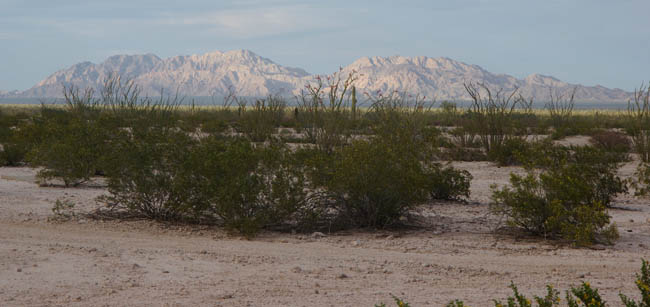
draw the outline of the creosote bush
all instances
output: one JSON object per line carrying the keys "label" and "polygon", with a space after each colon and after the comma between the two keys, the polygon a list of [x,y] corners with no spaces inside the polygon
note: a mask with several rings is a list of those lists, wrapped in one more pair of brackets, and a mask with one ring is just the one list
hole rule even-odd
{"label": "creosote bush", "polygon": [[97,100],[93,97],[94,91],[89,89],[82,93],[74,87],[64,88],[64,95],[66,104],[64,108],[50,108],[44,105],[41,109],[41,119],[30,122],[31,127],[21,127],[21,133],[35,132],[38,141],[31,147],[27,157],[31,165],[44,167],[38,174],[39,179],[46,183],[53,179],[59,179],[63,181],[66,187],[75,186],[87,181],[101,169],[100,162],[102,154],[106,149],[107,130],[102,128],[98,123],[98,115]]}
{"label": "creosote bush", "polygon": [[[543,307],[562,306],[563,301],[560,296],[560,292],[551,285],[546,285],[546,293],[544,297],[534,296],[532,300],[519,291],[518,287],[511,280],[510,287],[513,292],[513,296],[507,297],[505,303],[497,299],[491,300],[495,307],[533,307],[531,306]],[[592,287],[590,283],[584,281],[577,287],[572,286],[565,293],[564,301],[568,307],[603,307],[609,305],[602,298],[599,293],[598,289]],[[637,273],[635,283],[640,293],[641,300],[636,301],[621,293],[618,294],[624,307],[646,307],[650,306],[650,264],[644,259],[642,259],[641,275]],[[468,306],[461,300],[457,299],[449,302],[445,307],[461,307]],[[391,295],[398,306],[411,306],[404,300]],[[382,303],[374,306],[387,306]]]}
{"label": "creosote bush", "polygon": [[106,172],[109,195],[101,199],[111,207],[123,209],[134,215],[159,220],[178,220],[189,219],[191,211],[186,206],[186,199],[191,196],[178,179],[179,175],[184,171],[184,158],[194,141],[185,133],[165,128],[158,129],[147,129],[143,131],[122,131],[121,135],[112,144],[111,152],[106,159]]}
{"label": "creosote bush", "polygon": [[0,140],[0,166],[18,166],[24,163],[31,144],[30,140],[20,136],[22,131],[20,131],[16,128],[9,128],[5,127],[0,129],[6,129],[2,140]]}
{"label": "creosote bush", "polygon": [[493,212],[506,216],[510,225],[520,228],[532,234],[548,238],[563,239],[578,245],[588,245],[596,242],[611,243],[618,235],[615,225],[610,225],[610,218],[606,210],[615,196],[626,191],[626,184],[615,174],[616,164],[605,159],[602,151],[587,147],[574,148],[570,151],[563,148],[549,147],[536,162],[545,167],[537,170],[529,164],[527,176],[511,174],[510,185],[493,191],[493,202],[491,206]]}
{"label": "creosote bush", "polygon": [[650,165],[646,163],[640,163],[635,172],[635,178],[631,181],[631,185],[635,191],[635,196],[645,196],[649,195],[650,191]]}
{"label": "creosote bush", "polygon": [[631,149],[631,144],[630,140],[627,135],[623,133],[615,131],[603,130],[605,131],[599,131],[591,135],[589,140],[592,145],[596,147],[604,150],[610,152],[623,154],[627,154]]}
{"label": "creosote bush", "polygon": [[95,124],[82,118],[67,117],[62,121],[54,120],[48,121],[45,125],[46,133],[42,141],[29,151],[28,158],[31,165],[44,167],[38,174],[39,178],[45,182],[54,179],[61,179],[66,186],[75,186],[87,181],[101,169],[100,162],[101,156],[105,149],[105,131]]}
{"label": "creosote bush", "polygon": [[635,301],[627,296],[621,293],[619,295],[622,301],[626,307],[650,307],[650,263],[644,259],[642,259],[642,263],[641,274],[637,274],[636,277],[635,283],[640,293],[641,299],[640,301]]}
{"label": "creosote bush", "polygon": [[211,137],[201,140],[193,152],[189,155],[182,178],[185,187],[190,191],[193,197],[189,202],[196,213],[209,218],[216,218],[227,228],[249,236],[253,235],[263,228],[288,223],[300,223],[302,214],[307,201],[306,187],[302,167],[295,162],[292,154],[286,146],[276,142],[256,147],[249,142],[239,139],[220,139]]}
{"label": "creosote bush", "polygon": [[[524,295],[520,293],[516,285],[511,281],[510,287],[512,290],[514,296],[511,296],[506,299],[506,305],[499,300],[494,300],[495,307],[531,307],[533,302]],[[556,306],[560,301],[559,292],[551,286],[547,284],[547,292],[544,297],[534,296],[533,299],[539,307],[549,307]]]}
{"label": "creosote bush", "polygon": [[356,141],[342,150],[334,163],[334,170],[331,180],[326,187],[327,191],[336,196],[340,211],[346,219],[360,227],[384,227],[393,224],[408,210],[427,199],[427,174],[418,160],[407,154],[397,146],[377,140],[369,141]]}
{"label": "creosote bush", "polygon": [[331,200],[330,204],[338,214],[337,218],[345,224],[360,227],[387,227],[397,223],[409,209],[432,198],[445,199],[456,199],[469,194],[469,183],[471,176],[466,172],[443,166],[436,161],[437,146],[439,131],[428,127],[424,121],[425,103],[417,98],[409,101],[406,96],[394,94],[376,97],[368,114],[375,124],[371,128],[374,135],[366,140],[356,140],[338,150],[331,152],[322,149],[305,152],[311,154],[305,159],[310,166],[310,182],[314,183],[316,190]]}

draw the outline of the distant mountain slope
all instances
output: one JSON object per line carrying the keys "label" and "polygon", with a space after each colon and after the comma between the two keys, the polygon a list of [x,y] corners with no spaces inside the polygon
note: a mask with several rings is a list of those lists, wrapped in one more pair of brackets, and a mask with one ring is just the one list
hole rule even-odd
{"label": "distant mountain slope", "polygon": [[299,81],[296,80],[310,75],[302,69],[284,67],[276,64],[249,51],[237,50],[223,53],[218,51],[201,55],[178,56],[162,60],[154,54],[138,55],[116,55],[99,64],[84,62],[59,71],[27,90],[17,95],[24,97],[61,97],[62,87],[72,85],[84,88],[89,87],[100,88],[104,79],[114,72],[125,78],[133,79],[146,95],[159,95],[162,88],[167,93],[173,94],[178,90],[180,94],[190,96],[208,96],[226,94],[231,86],[239,95],[252,96],[263,96],[272,93],[291,92]]}
{"label": "distant mountain slope", "polygon": [[[100,88],[103,80],[113,72],[134,80],[141,88],[144,95],[159,95],[161,90],[170,94],[177,93],[186,96],[200,96],[225,95],[231,88],[240,96],[264,96],[270,94],[293,95],[299,94],[304,85],[314,81],[315,76],[302,69],[281,66],[248,50],[236,50],[225,52],[212,52],[201,55],[179,56],[162,59],[153,54],[137,55],[116,55],[99,64],[83,62],[55,73],[26,91],[0,93],[2,97],[61,97],[63,86],[74,85],[83,88],[87,87]],[[483,82],[492,88],[510,90],[518,86],[521,94],[527,97],[535,97],[536,101],[548,100],[549,87],[562,91],[577,87],[577,101],[592,102],[623,102],[631,98],[631,93],[618,89],[610,89],[600,86],[591,87],[566,83],[552,77],[534,74],[522,79],[503,74],[493,74],[476,65],[471,65],[447,58],[413,57],[392,56],[388,57],[364,57],[343,68],[344,75],[355,70],[361,75],[355,84],[360,91],[397,91],[424,95],[441,100],[469,100],[463,85],[467,81]]]}
{"label": "distant mountain slope", "polygon": [[391,56],[393,57],[364,57],[343,68],[346,74],[354,70],[361,75],[355,84],[360,88],[370,92],[380,90],[384,92],[396,90],[424,95],[441,100],[470,100],[464,86],[465,81],[482,82],[492,89],[500,89],[511,90],[518,87],[521,94],[525,97],[534,97],[536,101],[548,101],[550,88],[565,93],[577,86],[576,100],[587,102],[612,102],[627,101],[632,94],[619,89],[609,89],[601,86],[591,87],[569,84],[552,77],[535,74],[529,76],[524,79],[519,79],[503,74],[493,74],[476,65],[471,65],[443,57],[437,58],[431,58],[423,56],[413,57]]}

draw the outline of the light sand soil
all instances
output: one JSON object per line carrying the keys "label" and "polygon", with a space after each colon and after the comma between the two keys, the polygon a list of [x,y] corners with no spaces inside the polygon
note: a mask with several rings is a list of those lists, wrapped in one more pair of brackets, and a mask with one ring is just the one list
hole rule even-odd
{"label": "light sand soil", "polygon": [[[217,228],[169,225],[145,221],[103,222],[78,218],[64,223],[48,222],[55,199],[69,199],[76,203],[76,210],[86,212],[95,207],[94,198],[104,193],[104,189],[41,187],[33,184],[35,171],[28,168],[0,168],[0,306],[371,306],[379,302],[392,303],[390,293],[404,298],[414,306],[440,306],[455,298],[463,299],[472,306],[489,306],[492,298],[504,298],[511,292],[507,287],[512,279],[524,293],[542,295],[546,283],[564,289],[583,280],[589,280],[613,306],[619,306],[618,291],[635,295],[634,273],[639,271],[641,257],[650,258],[650,200],[625,196],[617,199],[616,205],[634,210],[610,210],[622,236],[616,245],[599,249],[576,249],[526,237],[493,233],[499,219],[488,214],[490,183],[507,184],[510,171],[521,172],[518,168],[508,167],[498,168],[486,162],[454,163],[474,174],[470,203],[437,203],[421,206],[416,213],[427,218],[430,228],[390,232],[349,231],[318,237],[301,234],[266,233],[250,241],[227,235]],[[631,163],[621,168],[621,174],[627,176],[633,173],[635,166]]]}

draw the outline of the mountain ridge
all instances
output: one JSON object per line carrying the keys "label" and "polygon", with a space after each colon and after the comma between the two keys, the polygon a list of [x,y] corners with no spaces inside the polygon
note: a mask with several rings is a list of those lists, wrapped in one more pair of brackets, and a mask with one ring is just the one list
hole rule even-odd
{"label": "mountain ridge", "polygon": [[[118,74],[124,78],[134,80],[144,95],[160,95],[162,89],[164,93],[188,96],[222,96],[232,91],[241,96],[266,96],[272,94],[291,96],[300,94],[305,85],[315,82],[317,75],[310,74],[304,69],[280,65],[249,50],[233,50],[225,52],[216,51],[195,55],[180,55],[163,59],[152,53],[131,55],[113,55],[100,63],[82,62],[57,71],[25,91],[0,92],[0,97],[32,98],[61,97],[63,86],[100,88],[103,80],[113,74]],[[534,97],[536,101],[548,99],[550,90],[566,92],[576,88],[576,102],[626,102],[633,94],[620,89],[611,89],[600,85],[590,86],[566,83],[554,77],[533,73],[521,79],[505,74],[492,73],[475,64],[469,64],[446,57],[435,57],[421,56],[407,57],[394,55],[387,57],[376,56],[362,57],[342,68],[340,73],[347,74],[355,72],[359,75],[354,84],[360,92],[393,91],[408,92],[442,100],[470,100],[463,86],[465,82],[483,82],[490,88],[509,90],[517,88],[524,97]]]}

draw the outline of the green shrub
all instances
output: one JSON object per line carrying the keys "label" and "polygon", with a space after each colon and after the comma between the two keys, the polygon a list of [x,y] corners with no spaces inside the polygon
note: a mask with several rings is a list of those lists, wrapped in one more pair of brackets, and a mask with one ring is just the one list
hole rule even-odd
{"label": "green shrub", "polygon": [[650,264],[644,259],[642,259],[641,275],[637,274],[635,283],[640,292],[641,296],[641,301],[636,302],[630,298],[622,294],[618,294],[626,307],[650,307]]}
{"label": "green shrub", "polygon": [[186,171],[180,177],[185,181],[183,185],[195,197],[188,202],[194,211],[204,216],[215,217],[227,228],[249,236],[256,234],[261,228],[280,225],[291,222],[298,223],[302,221],[302,214],[308,215],[313,212],[303,211],[306,204],[306,192],[302,167],[295,162],[293,154],[282,144],[272,143],[267,147],[256,148],[247,141],[234,139],[230,140],[208,138],[202,140],[189,156]]}
{"label": "green shrub", "polygon": [[630,151],[631,147],[631,143],[628,137],[624,134],[619,132],[606,130],[602,130],[590,136],[590,143],[594,146],[609,152],[626,153]]}
{"label": "green shrub", "polygon": [[100,199],[110,207],[125,210],[132,215],[161,220],[183,220],[189,217],[191,212],[186,205],[186,200],[190,196],[184,186],[177,180],[178,176],[184,169],[184,158],[194,142],[187,134],[168,129],[152,129],[136,130],[130,131],[121,131],[120,136],[115,138],[111,146],[111,151],[106,158],[105,164],[109,195]]}
{"label": "green shrub", "polygon": [[[397,307],[410,307],[410,304],[399,298],[393,295],[392,296],[392,297],[394,300]],[[385,307],[387,306],[383,303],[379,304],[376,304],[375,307]]]}
{"label": "green shrub", "polygon": [[528,174],[524,176],[512,174],[510,180],[511,186],[493,191],[492,211],[507,216],[509,224],[520,228],[533,234],[545,237],[565,239],[579,245],[586,245],[596,242],[610,242],[618,237],[615,225],[609,225],[610,218],[606,210],[614,196],[626,190],[624,182],[615,175],[615,165],[598,162],[599,152],[589,149],[576,149],[574,154],[559,149],[544,157],[546,168],[541,170],[528,169]]}
{"label": "green shrub", "polygon": [[[507,305],[504,305],[500,300],[494,300],[495,307],[502,307],[506,306],[511,307],[533,307],[531,300],[519,292],[519,291],[515,284],[511,280],[510,288],[514,291],[514,296],[507,297]],[[559,291],[555,290],[551,285],[547,285],[547,292],[546,296],[542,297],[534,296],[534,302],[536,302],[539,307],[550,307],[559,305],[560,300],[559,295]]]}
{"label": "green shrub", "polygon": [[23,142],[13,135],[10,140],[5,143],[1,144],[0,155],[0,166],[18,166],[25,162],[28,150],[29,145]]}
{"label": "green shrub", "polygon": [[366,115],[373,120],[372,131],[374,136],[366,140],[357,140],[342,148],[331,153],[324,151],[307,155],[308,174],[311,182],[331,199],[335,210],[346,225],[360,227],[384,227],[394,224],[410,209],[416,205],[431,198],[453,199],[468,195],[471,176],[466,172],[443,166],[436,162],[438,151],[440,131],[427,125],[425,114],[427,107],[425,102],[419,98],[410,100],[404,95],[393,94],[374,98],[372,106]]}
{"label": "green shrub", "polygon": [[522,164],[520,160],[521,155],[526,153],[529,151],[530,145],[525,139],[515,138],[504,140],[501,146],[495,148],[488,153],[489,160],[497,162],[499,165],[504,166]]}
{"label": "green shrub", "polygon": [[470,307],[466,305],[465,305],[463,301],[459,300],[452,300],[454,301],[450,301],[446,306],[447,307]]}
{"label": "green shrub", "polygon": [[45,167],[37,173],[39,179],[46,182],[52,179],[61,179],[66,187],[78,185],[90,179],[101,168],[100,163],[102,155],[106,150],[106,137],[103,129],[94,123],[81,118],[70,116],[66,119],[61,121],[57,120],[46,121],[45,126],[47,132],[42,141],[33,147],[27,156],[31,165]]}
{"label": "green shrub", "polygon": [[[602,307],[608,305],[601,297],[597,289],[591,287],[590,283],[583,281],[579,287],[573,287],[568,291],[566,291],[566,296],[567,306],[572,307],[577,307],[581,306],[590,307]],[[642,259],[641,275],[637,274],[635,283],[641,293],[641,300],[637,302],[620,293],[618,293],[624,306],[629,307],[646,307],[650,306],[650,265],[646,260]],[[515,295],[507,298],[507,305],[498,300],[493,300],[496,307],[516,307],[533,306],[533,302],[520,293],[512,281],[510,287],[513,291]],[[540,307],[560,306],[560,292],[556,290],[551,286],[546,285],[547,294],[543,297],[534,296],[534,302]],[[446,305],[448,307],[456,307],[465,306],[462,300],[455,300]]]}
{"label": "green shrub", "polygon": [[202,123],[201,127],[201,131],[208,134],[217,135],[223,133],[228,130],[229,127],[227,122],[220,120],[209,120],[211,121],[206,121]]}
{"label": "green shrub", "polygon": [[26,162],[27,153],[37,144],[46,132],[43,125],[33,123],[43,121],[33,114],[31,117],[18,120],[18,118],[11,119],[5,118],[8,122],[1,124],[5,127],[0,127],[0,155],[0,166],[19,166]]}
{"label": "green shrub", "polygon": [[534,143],[530,149],[523,155],[519,155],[519,159],[523,161],[527,168],[538,168],[549,171],[553,170],[557,171],[565,168],[569,169],[573,168],[575,174],[581,179],[581,184],[590,189],[588,201],[601,203],[606,207],[610,207],[614,197],[618,194],[627,192],[627,181],[622,179],[616,175],[619,164],[623,160],[619,154],[609,152],[590,146],[575,146],[571,147],[555,146],[548,142],[544,141],[542,142]]}
{"label": "green shrub", "polygon": [[[583,282],[580,287],[571,287],[571,290],[566,292],[566,298],[568,307],[576,307],[580,306],[591,307],[598,307],[607,306],[606,304],[600,296],[597,289],[592,288],[588,282]],[[575,296],[575,300],[573,296]]]}
{"label": "green shrub", "polygon": [[640,163],[635,172],[635,178],[631,181],[631,185],[635,190],[635,196],[647,196],[650,192],[650,164],[644,163]]}
{"label": "green shrub", "polygon": [[93,96],[94,92],[91,88],[81,92],[73,87],[66,87],[63,92],[65,99],[65,108],[42,106],[40,112],[40,118],[35,118],[26,125],[18,127],[18,137],[24,139],[29,138],[32,144],[26,157],[31,165],[43,167],[37,175],[44,184],[53,179],[59,179],[63,181],[66,187],[78,185],[88,180],[100,170],[101,156],[106,149],[107,133],[98,123],[99,111],[97,100]]}
{"label": "green shrub", "polygon": [[342,150],[334,163],[334,170],[330,180],[325,188],[336,197],[340,203],[339,210],[346,220],[358,227],[383,227],[393,224],[407,211],[417,204],[427,199],[427,191],[428,179],[419,160],[413,158],[412,154],[405,153],[403,149],[379,140],[370,141],[356,141]]}
{"label": "green shrub", "polygon": [[457,200],[470,195],[470,184],[473,177],[467,170],[459,170],[449,166],[445,167],[436,164],[427,172],[429,183],[429,191],[431,199],[448,200]]}
{"label": "green shrub", "polygon": [[284,118],[286,106],[286,102],[281,96],[272,96],[272,95],[264,99],[260,99],[256,100],[254,105],[250,109],[243,113],[240,122],[240,126],[243,133],[250,139],[255,142],[265,142],[272,134],[276,132],[276,128],[280,126]]}
{"label": "green shrub", "polygon": [[48,220],[55,221],[67,221],[76,216],[74,211],[75,203],[69,200],[65,200],[57,199],[51,210],[53,214],[52,218],[48,218]]}

